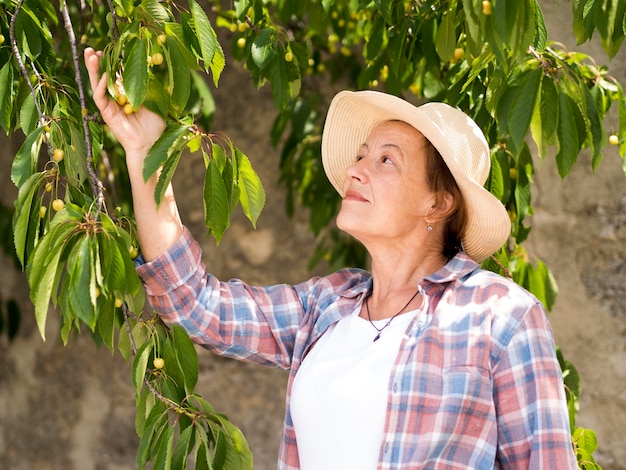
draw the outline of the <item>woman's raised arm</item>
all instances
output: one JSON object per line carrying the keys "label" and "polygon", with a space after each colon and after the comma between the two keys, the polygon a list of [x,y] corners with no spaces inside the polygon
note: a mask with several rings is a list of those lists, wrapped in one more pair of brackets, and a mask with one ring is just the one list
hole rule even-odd
{"label": "woman's raised arm", "polygon": [[182,233],[183,229],[171,184],[168,188],[158,209],[154,199],[154,193],[158,175],[154,175],[145,183],[143,179],[142,172],[143,162],[150,149],[165,129],[165,122],[161,117],[144,107],[131,114],[126,114],[121,106],[107,95],[106,74],[99,76],[100,53],[88,47],[84,53],[85,63],[88,71],[95,104],[99,109],[103,119],[124,149],[132,188],[132,195],[139,240],[143,256],[146,261],[151,261],[176,242]]}

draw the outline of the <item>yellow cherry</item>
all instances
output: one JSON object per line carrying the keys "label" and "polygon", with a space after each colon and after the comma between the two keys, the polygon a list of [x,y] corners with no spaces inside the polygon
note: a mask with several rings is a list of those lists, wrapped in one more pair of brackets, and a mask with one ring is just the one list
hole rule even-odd
{"label": "yellow cherry", "polygon": [[52,208],[57,212],[61,211],[65,206],[64,201],[61,199],[56,199],[52,201]]}
{"label": "yellow cherry", "polygon": [[164,59],[163,55],[160,53],[158,52],[152,55],[152,63],[157,66],[162,64]]}
{"label": "yellow cherry", "polygon": [[156,369],[163,369],[165,362],[163,358],[157,357],[153,359],[153,364]]}

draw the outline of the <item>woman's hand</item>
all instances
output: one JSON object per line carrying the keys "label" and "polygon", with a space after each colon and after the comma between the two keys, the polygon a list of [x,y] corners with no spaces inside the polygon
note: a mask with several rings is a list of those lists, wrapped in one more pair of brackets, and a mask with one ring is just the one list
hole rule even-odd
{"label": "woman's hand", "polygon": [[165,129],[165,122],[161,117],[142,106],[137,111],[130,114],[125,113],[122,106],[118,105],[116,101],[109,97],[107,91],[107,77],[106,72],[99,78],[99,64],[102,53],[88,47],[84,52],[84,58],[92,89],[94,102],[99,109],[103,119],[126,152],[128,163],[140,168],[147,153]]}
{"label": "woman's hand", "polygon": [[128,116],[117,102],[107,95],[107,78],[105,73],[99,78],[99,62],[102,54],[88,47],[83,53],[93,92],[93,98],[105,122],[126,152],[126,160],[131,183],[135,215],[139,239],[144,259],[148,261],[153,260],[178,240],[183,231],[182,225],[171,185],[167,189],[160,206],[156,205],[154,198],[157,175],[153,175],[148,181],[144,181],[142,175],[143,162],[150,149],[165,129],[165,122],[161,117],[144,107]]}

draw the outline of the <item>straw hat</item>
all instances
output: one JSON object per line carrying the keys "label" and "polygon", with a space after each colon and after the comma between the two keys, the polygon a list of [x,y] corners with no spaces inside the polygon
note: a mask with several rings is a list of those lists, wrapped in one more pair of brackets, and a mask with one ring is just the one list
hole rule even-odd
{"label": "straw hat", "polygon": [[462,240],[464,251],[478,263],[490,256],[504,244],[510,233],[510,220],[502,203],[483,187],[490,171],[490,150],[482,131],[472,119],[460,110],[443,103],[430,102],[417,107],[396,96],[374,91],[342,91],[333,98],[327,116],[322,139],[322,160],[325,171],[331,183],[342,196],[346,169],[353,163],[358,150],[375,126],[389,120],[401,120],[411,125],[425,136],[439,152],[453,175],[465,199],[467,210],[467,223]]}

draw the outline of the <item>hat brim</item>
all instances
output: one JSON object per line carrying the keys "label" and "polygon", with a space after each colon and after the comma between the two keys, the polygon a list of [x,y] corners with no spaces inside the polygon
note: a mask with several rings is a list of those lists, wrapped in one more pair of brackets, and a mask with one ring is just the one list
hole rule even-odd
{"label": "hat brim", "polygon": [[510,233],[511,225],[509,217],[502,203],[483,186],[489,174],[490,164],[489,147],[481,130],[471,118],[458,109],[443,103],[427,103],[418,107],[396,96],[373,91],[342,91],[335,96],[329,108],[322,136],[322,164],[331,184],[343,196],[346,169],[354,163],[357,151],[377,125],[390,120],[399,120],[410,124],[427,138],[439,152],[453,175],[464,197],[467,210],[467,221],[462,240],[464,251],[478,263],[490,256],[505,243]]}

